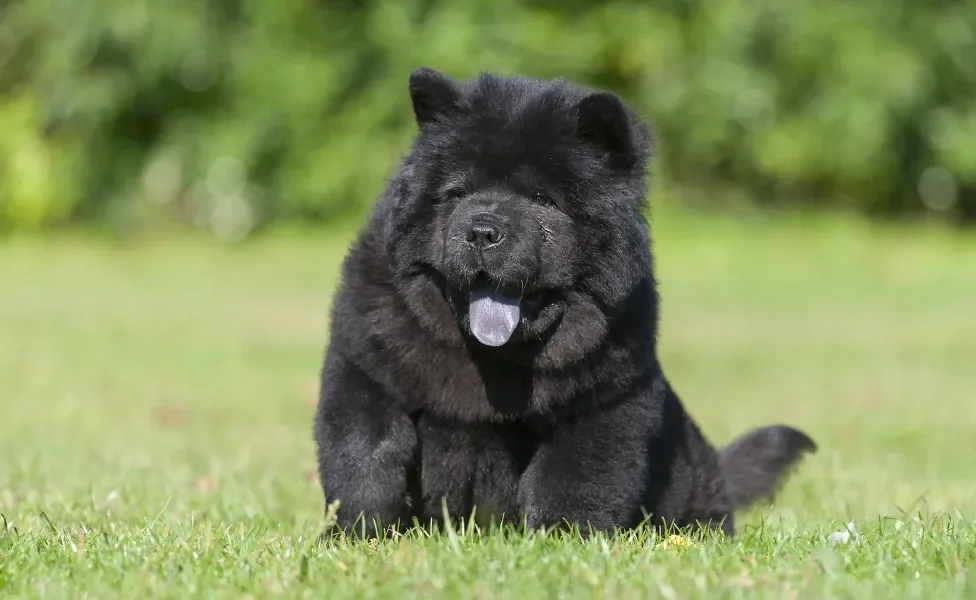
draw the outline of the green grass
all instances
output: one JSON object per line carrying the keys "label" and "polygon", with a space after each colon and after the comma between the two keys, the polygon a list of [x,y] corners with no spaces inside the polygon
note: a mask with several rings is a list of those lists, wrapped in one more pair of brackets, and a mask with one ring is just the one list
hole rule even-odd
{"label": "green grass", "polygon": [[[180,236],[124,247],[77,237],[48,241],[14,238],[0,244],[0,597],[141,597],[250,596],[474,598],[903,597],[976,597],[976,240],[941,231],[869,227],[851,220],[732,219],[664,215],[654,223],[663,303],[662,357],[669,376],[706,432],[719,444],[755,425],[785,421],[810,431],[822,449],[800,469],[774,504],[741,515],[738,540],[707,540],[684,550],[662,547],[647,533],[587,541],[473,532],[467,528],[369,545],[315,545],[324,518],[314,474],[311,420],[330,297],[349,232],[283,234],[231,249]],[[832,544],[828,537],[853,520],[861,543]]]}

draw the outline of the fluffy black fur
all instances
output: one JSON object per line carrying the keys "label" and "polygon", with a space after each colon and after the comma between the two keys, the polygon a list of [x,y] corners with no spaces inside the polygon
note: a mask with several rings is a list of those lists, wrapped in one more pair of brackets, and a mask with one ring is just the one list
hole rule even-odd
{"label": "fluffy black fur", "polygon": [[[453,518],[490,515],[534,527],[576,523],[585,532],[635,526],[646,519],[655,525],[719,527],[732,534],[734,510],[771,495],[786,472],[815,443],[803,433],[784,426],[759,429],[717,453],[685,411],[663,373],[657,356],[658,300],[644,210],[650,138],[646,125],[615,96],[564,82],[486,75],[461,83],[427,68],[410,75],[409,91],[420,133],[348,254],[334,304],[315,427],[321,483],[327,501],[339,500],[338,529],[374,535],[378,526],[397,527],[440,520],[443,502]],[[521,320],[511,339],[499,348],[482,345],[472,337],[466,295],[483,285],[521,296]]]}

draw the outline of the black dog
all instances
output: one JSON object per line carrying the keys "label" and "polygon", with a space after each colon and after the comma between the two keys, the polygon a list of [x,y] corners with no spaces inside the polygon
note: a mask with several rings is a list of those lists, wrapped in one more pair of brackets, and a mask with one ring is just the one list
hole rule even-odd
{"label": "black dog", "polygon": [[462,84],[428,68],[413,72],[408,86],[420,134],[348,254],[335,301],[315,429],[321,482],[327,501],[339,500],[338,527],[347,532],[358,522],[370,536],[379,528],[440,520],[444,502],[451,518],[467,519],[473,512],[536,527],[573,523],[585,533],[638,525],[649,514],[654,525],[719,527],[733,533],[733,511],[774,493],[787,470],[815,443],[803,433],[781,425],[756,430],[717,453],[684,410],[663,373],[657,355],[658,299],[644,209],[650,135],[641,120],[613,94],[585,90],[565,82],[485,75]]}

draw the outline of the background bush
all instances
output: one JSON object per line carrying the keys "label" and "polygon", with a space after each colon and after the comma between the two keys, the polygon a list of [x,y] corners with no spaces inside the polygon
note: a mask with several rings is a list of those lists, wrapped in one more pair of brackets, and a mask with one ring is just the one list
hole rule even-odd
{"label": "background bush", "polygon": [[[425,64],[464,78],[484,69],[544,76],[560,75],[616,90],[654,120],[661,138],[657,175],[677,184],[708,190],[734,190],[758,203],[812,202],[889,215],[939,212],[962,221],[976,217],[976,3],[964,1],[883,0],[619,1],[435,0],[22,0],[0,6],[0,226],[30,228],[89,222],[128,232],[168,223],[191,222],[224,238],[238,238],[273,220],[330,220],[359,215],[372,200],[414,131],[405,85],[409,71]],[[715,203],[732,201],[734,194],[699,194]]]}

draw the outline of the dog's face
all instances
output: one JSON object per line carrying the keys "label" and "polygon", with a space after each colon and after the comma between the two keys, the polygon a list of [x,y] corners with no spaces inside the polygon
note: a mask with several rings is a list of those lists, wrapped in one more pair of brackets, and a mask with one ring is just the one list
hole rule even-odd
{"label": "dog's face", "polygon": [[486,346],[493,347],[542,340],[557,327],[574,293],[614,295],[593,275],[606,270],[626,272],[628,259],[621,251],[620,237],[643,237],[630,226],[643,198],[644,140],[619,100],[610,94],[584,94],[562,83],[482,77],[464,86],[425,68],[412,74],[410,85],[413,108],[421,133],[394,189],[395,202],[390,241],[392,254],[404,274],[419,277],[435,285],[461,330]]}

